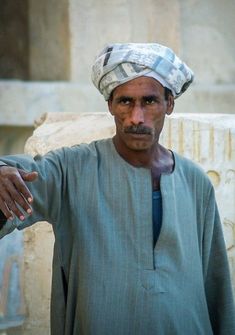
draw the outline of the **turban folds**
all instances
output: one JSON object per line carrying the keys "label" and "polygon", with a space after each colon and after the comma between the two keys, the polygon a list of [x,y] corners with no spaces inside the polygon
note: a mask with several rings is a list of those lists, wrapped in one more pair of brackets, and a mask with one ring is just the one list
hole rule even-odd
{"label": "turban folds", "polygon": [[94,84],[107,101],[108,100],[112,91],[118,86],[131,80],[143,76],[147,76],[152,77],[160,82],[165,87],[169,88],[175,98],[179,97],[188,87],[193,81],[194,75],[191,69],[177,57],[175,53],[168,47],[155,43],[127,43],[125,44],[117,43],[108,45],[105,47],[96,59],[92,69],[92,80]]}

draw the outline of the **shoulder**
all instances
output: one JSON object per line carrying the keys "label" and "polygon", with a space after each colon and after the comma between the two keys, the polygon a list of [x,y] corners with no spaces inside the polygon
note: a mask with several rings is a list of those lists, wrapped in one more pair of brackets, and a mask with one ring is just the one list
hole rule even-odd
{"label": "shoulder", "polygon": [[101,140],[93,141],[89,143],[83,143],[75,145],[71,147],[65,147],[54,151],[54,154],[59,155],[60,157],[64,156],[64,157],[68,162],[76,160],[77,163],[82,162],[96,160],[101,156],[109,153],[111,145],[110,144],[111,139],[105,139]]}
{"label": "shoulder", "polygon": [[96,154],[100,151],[104,151],[109,150],[110,144],[111,139],[110,138],[106,139],[96,140],[89,143],[83,143],[75,145],[69,148],[65,148],[67,154],[87,155],[98,155]]}

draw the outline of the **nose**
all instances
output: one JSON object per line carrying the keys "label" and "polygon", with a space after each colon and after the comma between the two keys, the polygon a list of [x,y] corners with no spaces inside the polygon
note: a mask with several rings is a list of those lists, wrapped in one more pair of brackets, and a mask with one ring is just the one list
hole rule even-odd
{"label": "nose", "polygon": [[137,105],[134,105],[131,111],[130,116],[130,123],[134,125],[136,125],[143,124],[144,122],[144,111],[142,106],[138,104],[139,105],[135,104]]}

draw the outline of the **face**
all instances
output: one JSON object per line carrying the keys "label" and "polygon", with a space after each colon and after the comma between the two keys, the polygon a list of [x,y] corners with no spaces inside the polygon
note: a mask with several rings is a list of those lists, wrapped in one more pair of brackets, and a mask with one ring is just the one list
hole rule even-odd
{"label": "face", "polygon": [[165,89],[159,82],[152,78],[146,77],[139,77],[119,86],[114,90],[111,98],[108,103],[109,109],[115,120],[116,126],[116,131],[115,140],[119,147],[119,149],[127,149],[134,151],[141,151],[150,149],[157,143],[164,124],[165,115],[169,114],[173,111],[174,103],[174,98],[170,95],[167,101],[165,98]]}

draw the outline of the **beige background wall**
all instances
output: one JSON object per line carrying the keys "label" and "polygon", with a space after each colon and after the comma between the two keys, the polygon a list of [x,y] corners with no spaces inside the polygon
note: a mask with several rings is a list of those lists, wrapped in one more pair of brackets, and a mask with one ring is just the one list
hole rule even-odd
{"label": "beige background wall", "polygon": [[[85,112],[102,112],[106,110],[106,105],[102,98],[92,85],[90,79],[90,68],[96,54],[106,42],[159,42],[170,46],[188,63],[195,73],[195,81],[189,91],[176,102],[175,113],[235,113],[235,46],[234,42],[235,28],[235,1],[204,0],[145,0],[115,0],[111,1],[103,0],[39,0],[1,0],[0,5],[0,154],[22,152],[26,138],[32,134],[34,121],[43,113],[48,112],[80,113]],[[48,320],[43,313],[43,306],[31,306],[27,308],[34,316],[27,320],[24,330],[13,330],[14,335],[18,332],[27,335],[47,335]],[[30,292],[35,295],[42,285],[47,293],[42,297],[48,302],[49,268],[42,270],[43,278],[37,283],[30,280],[30,271],[26,272],[26,281],[30,289],[25,297],[30,301]],[[25,257],[26,268],[34,256],[34,248],[40,248],[32,234],[31,239],[26,238],[25,244],[29,251]],[[45,323],[40,322],[44,319]]]}

